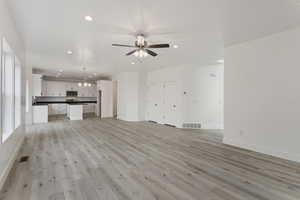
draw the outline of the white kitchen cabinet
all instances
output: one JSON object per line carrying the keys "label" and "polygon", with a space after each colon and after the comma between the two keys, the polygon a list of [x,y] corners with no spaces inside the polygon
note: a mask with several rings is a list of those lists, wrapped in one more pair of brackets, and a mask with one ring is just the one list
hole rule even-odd
{"label": "white kitchen cabinet", "polygon": [[83,120],[83,105],[72,105],[68,104],[67,107],[67,117],[71,120]]}
{"label": "white kitchen cabinet", "polygon": [[78,87],[78,96],[81,97],[94,97],[98,96],[96,94],[96,87],[94,84],[90,87]]}
{"label": "white kitchen cabinet", "polygon": [[48,105],[35,105],[31,108],[33,108],[33,123],[47,123],[48,121]]}
{"label": "white kitchen cabinet", "polygon": [[47,81],[46,88],[47,86],[46,92],[47,90],[47,95],[45,96],[58,96],[58,92],[59,93],[57,89],[57,85],[56,82],[52,81]]}
{"label": "white kitchen cabinet", "polygon": [[47,96],[47,81],[42,80],[42,96]]}
{"label": "white kitchen cabinet", "polygon": [[57,108],[56,113],[59,114],[66,114],[66,109],[67,105],[65,104],[57,104]]}
{"label": "white kitchen cabinet", "polygon": [[81,97],[87,97],[88,95],[88,88],[86,87],[82,87],[84,86],[78,88],[78,96]]}
{"label": "white kitchen cabinet", "polygon": [[96,97],[96,87],[94,84],[90,87],[79,87],[77,82],[72,82],[52,81],[43,81],[43,96],[66,96],[66,91],[78,91],[78,97]]}
{"label": "white kitchen cabinet", "polygon": [[78,90],[78,86],[77,83],[70,82],[66,82],[65,85],[65,90],[68,91],[77,91]]}
{"label": "white kitchen cabinet", "polygon": [[95,106],[97,105],[93,104],[84,104],[83,107],[83,113],[95,113]]}
{"label": "white kitchen cabinet", "polygon": [[[67,106],[69,105],[65,104],[49,104],[49,115],[59,115],[66,114],[67,112]],[[96,105],[94,104],[84,104],[83,107],[83,113],[94,113],[95,111],[95,109]]]}
{"label": "white kitchen cabinet", "polygon": [[63,83],[65,86],[65,90],[68,91],[72,91],[72,84],[68,82],[67,83]]}
{"label": "white kitchen cabinet", "polygon": [[38,74],[34,74],[32,75],[33,91],[33,96],[42,96],[42,75]]}
{"label": "white kitchen cabinet", "polygon": [[49,104],[49,115],[59,115],[66,114],[67,112],[66,108],[66,104]]}
{"label": "white kitchen cabinet", "polygon": [[82,87],[78,87],[78,91],[77,89],[78,93],[78,96],[81,97],[82,95]]}

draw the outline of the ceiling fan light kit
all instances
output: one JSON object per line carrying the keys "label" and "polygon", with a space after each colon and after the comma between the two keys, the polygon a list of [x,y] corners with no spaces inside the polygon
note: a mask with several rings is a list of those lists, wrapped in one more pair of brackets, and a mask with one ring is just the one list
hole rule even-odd
{"label": "ceiling fan light kit", "polygon": [[145,51],[141,49],[139,50],[134,52],[134,56],[141,58],[147,57],[148,55],[149,54]]}
{"label": "ceiling fan light kit", "polygon": [[138,34],[140,35],[137,35],[134,45],[113,44],[112,45],[112,46],[123,47],[136,48],[136,49],[127,53],[126,56],[133,55],[139,58],[144,58],[150,55],[154,57],[158,55],[158,54],[151,50],[149,49],[156,48],[168,48],[171,46],[168,44],[156,44],[148,45],[148,44],[143,34]]}

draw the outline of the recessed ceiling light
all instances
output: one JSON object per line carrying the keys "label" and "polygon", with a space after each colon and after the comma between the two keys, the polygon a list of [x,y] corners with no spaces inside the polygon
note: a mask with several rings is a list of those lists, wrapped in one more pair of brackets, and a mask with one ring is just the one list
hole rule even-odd
{"label": "recessed ceiling light", "polygon": [[85,16],[85,20],[87,21],[91,21],[89,22],[93,21],[93,18],[90,16]]}
{"label": "recessed ceiling light", "polygon": [[68,50],[67,53],[68,55],[72,55],[74,53],[70,50]]}
{"label": "recessed ceiling light", "polygon": [[58,71],[61,73],[64,71],[61,69]]}
{"label": "recessed ceiling light", "polygon": [[174,48],[176,49],[180,47],[176,44],[174,44],[173,47]]}
{"label": "recessed ceiling light", "polygon": [[217,61],[218,63],[223,64],[225,62],[223,61],[225,60],[221,59]]}
{"label": "recessed ceiling light", "polygon": [[132,65],[136,64],[134,63],[136,62],[131,62]]}

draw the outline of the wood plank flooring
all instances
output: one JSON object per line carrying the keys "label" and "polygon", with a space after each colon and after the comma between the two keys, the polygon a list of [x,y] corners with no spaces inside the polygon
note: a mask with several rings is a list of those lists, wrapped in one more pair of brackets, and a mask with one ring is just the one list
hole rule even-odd
{"label": "wood plank flooring", "polygon": [[109,119],[101,120],[95,119],[83,120],[85,121],[61,122],[57,121],[42,125],[35,125],[29,128],[29,134],[22,149],[20,156],[31,156],[27,162],[17,163],[10,175],[0,196],[0,200],[125,200],[168,200],[172,199],[189,200],[300,200],[300,165],[292,162],[221,144],[222,134],[212,131],[188,131],[146,122],[133,123]]}

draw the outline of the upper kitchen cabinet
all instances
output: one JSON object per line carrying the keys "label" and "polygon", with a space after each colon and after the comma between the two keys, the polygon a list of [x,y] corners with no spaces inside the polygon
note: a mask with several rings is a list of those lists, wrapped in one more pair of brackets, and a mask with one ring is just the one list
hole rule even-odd
{"label": "upper kitchen cabinet", "polygon": [[42,96],[42,75],[38,74],[34,74],[32,75],[33,91],[33,96]]}
{"label": "upper kitchen cabinet", "polygon": [[47,81],[42,80],[42,96],[47,96]]}
{"label": "upper kitchen cabinet", "polygon": [[42,90],[47,92],[43,95],[46,96],[65,96],[66,94],[66,88],[65,84],[60,83],[62,82],[52,81],[42,81],[44,82],[43,85],[45,88],[42,88],[44,89]]}
{"label": "upper kitchen cabinet", "polygon": [[69,82],[68,81],[65,85],[66,92],[67,91],[78,91],[78,88],[77,83]]}
{"label": "upper kitchen cabinet", "polygon": [[48,80],[43,80],[42,83],[42,92],[43,96],[55,96],[62,97],[66,96],[66,92],[69,91],[77,91],[78,93],[78,97],[96,97],[96,87],[93,83],[91,87],[83,87],[85,86],[79,87],[77,82],[56,81]]}

